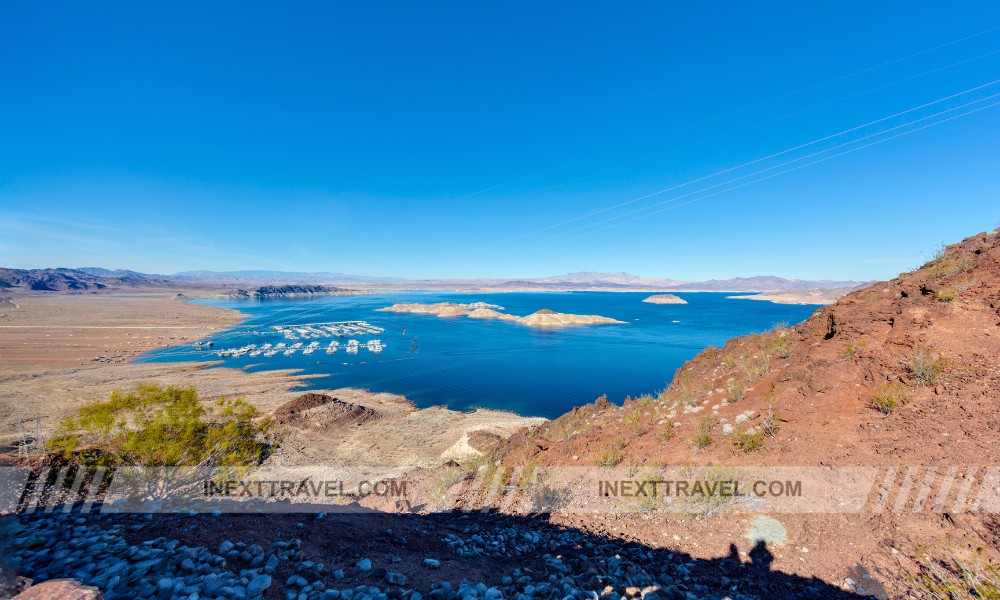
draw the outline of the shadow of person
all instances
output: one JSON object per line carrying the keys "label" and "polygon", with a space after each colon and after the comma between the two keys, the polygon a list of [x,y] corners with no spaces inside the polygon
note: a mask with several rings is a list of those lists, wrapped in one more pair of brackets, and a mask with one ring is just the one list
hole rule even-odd
{"label": "shadow of person", "polygon": [[766,543],[762,540],[758,540],[753,549],[749,552],[749,556],[754,567],[769,571],[774,560],[774,556],[767,548]]}

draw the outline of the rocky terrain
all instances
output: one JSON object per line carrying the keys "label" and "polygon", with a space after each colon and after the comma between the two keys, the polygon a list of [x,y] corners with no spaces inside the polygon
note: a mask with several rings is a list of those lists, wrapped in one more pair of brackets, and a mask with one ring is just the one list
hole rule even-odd
{"label": "rocky terrain", "polygon": [[163,284],[164,281],[128,271],[118,272],[99,270],[95,273],[86,270],[76,269],[20,269],[0,268],[0,283],[1,287],[37,291],[95,291],[118,287],[149,287]]}
{"label": "rocky terrain", "polygon": [[34,574],[35,583],[68,577],[101,590],[107,600],[134,598],[230,598],[235,599],[404,600],[484,600],[546,598],[633,598],[669,600],[787,598],[846,599],[859,597],[817,580],[791,576],[770,569],[771,554],[762,546],[745,555],[734,552],[707,562],[680,552],[646,547],[551,525],[543,518],[481,514],[395,515],[387,513],[250,515],[101,515],[72,513],[38,514],[0,518],[6,542],[15,550],[14,568]]}
{"label": "rocky terrain", "polygon": [[648,297],[643,300],[644,303],[659,304],[687,304],[687,301],[673,294],[659,294],[657,295],[653,295]]}
{"label": "rocky terrain", "polygon": [[376,310],[383,312],[430,314],[442,317],[455,317],[466,316],[472,318],[505,320],[533,327],[546,328],[554,328],[580,325],[603,324],[623,324],[623,321],[596,315],[581,315],[560,313],[547,309],[542,309],[524,317],[520,317],[501,312],[503,307],[482,302],[464,303],[441,302],[433,304],[401,303]]}

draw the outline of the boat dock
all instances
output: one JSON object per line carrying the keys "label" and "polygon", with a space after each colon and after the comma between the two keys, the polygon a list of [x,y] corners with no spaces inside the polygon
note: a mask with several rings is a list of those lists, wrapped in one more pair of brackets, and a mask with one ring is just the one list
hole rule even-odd
{"label": "boat dock", "polygon": [[385,329],[372,325],[365,321],[346,321],[342,322],[333,322],[270,326],[271,330],[281,334],[288,340],[309,339],[374,335],[384,333]]}
{"label": "boat dock", "polygon": [[[213,354],[220,357],[239,358],[245,355],[252,357],[264,356],[268,358],[278,355],[291,356],[301,351],[301,355],[311,355],[319,350],[331,355],[341,350],[341,342],[336,339],[331,339],[324,348],[317,339],[321,338],[339,338],[350,337],[342,348],[349,354],[357,355],[362,349],[377,354],[382,352],[386,344],[377,338],[361,341],[353,338],[376,335],[384,333],[384,329],[363,321],[334,322],[271,326],[268,330],[248,332],[256,335],[267,334],[279,334],[292,343],[280,342],[276,343],[250,344],[239,347],[226,348],[215,350]],[[197,342],[196,347],[200,350],[205,350],[212,346],[212,342]],[[305,342],[297,340],[310,340]]]}

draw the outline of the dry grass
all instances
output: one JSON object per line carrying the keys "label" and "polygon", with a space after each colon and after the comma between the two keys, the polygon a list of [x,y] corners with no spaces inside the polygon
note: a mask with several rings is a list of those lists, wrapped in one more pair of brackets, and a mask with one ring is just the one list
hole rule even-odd
{"label": "dry grass", "polygon": [[773,401],[769,401],[768,404],[767,409],[763,417],[761,425],[761,432],[767,437],[776,437],[779,426],[780,418]]}
{"label": "dry grass", "polygon": [[742,383],[733,378],[731,378],[726,381],[725,387],[727,400],[730,404],[735,403],[741,400],[745,397],[746,388]]}
{"label": "dry grass", "polygon": [[876,410],[886,415],[890,415],[901,406],[905,404],[908,400],[905,391],[901,385],[897,383],[885,383],[876,390],[869,399],[870,406]]}
{"label": "dry grass", "polygon": [[718,493],[713,493],[709,490],[718,490],[720,485],[744,481],[745,477],[739,470],[733,467],[707,467],[698,471],[692,469],[683,474],[683,478],[690,481],[700,481],[704,483],[701,493],[695,493],[681,497],[681,505],[682,513],[692,517],[701,518],[710,518],[726,512],[739,500],[735,496]]}
{"label": "dry grass", "polygon": [[744,453],[750,453],[758,450],[763,447],[765,434],[761,431],[745,430],[734,435],[734,442],[737,448]]}
{"label": "dry grass", "polygon": [[696,450],[702,450],[706,449],[712,445],[713,441],[712,433],[715,425],[715,419],[709,415],[699,420],[693,442]]}
{"label": "dry grass", "polygon": [[861,351],[865,348],[865,344],[863,342],[855,343],[849,342],[844,345],[840,355],[846,360],[853,360],[857,358]]}
{"label": "dry grass", "polygon": [[926,385],[932,385],[936,383],[945,370],[946,366],[946,361],[938,354],[927,349],[917,348],[905,364],[908,371],[921,382]]}
{"label": "dry grass", "polygon": [[917,589],[925,596],[937,600],[955,600],[963,598],[982,600],[1000,600],[1000,569],[988,563],[981,549],[971,559],[965,560],[961,559],[953,552],[947,551],[945,557],[933,557],[926,555],[918,562],[919,572],[912,580]]}
{"label": "dry grass", "polygon": [[945,303],[949,303],[976,284],[975,279],[969,278],[938,290],[934,294],[934,298]]}
{"label": "dry grass", "polygon": [[624,440],[619,438],[615,440],[609,445],[605,445],[594,454],[593,461],[596,466],[610,468],[617,466],[622,462],[623,458],[622,451],[625,445]]}

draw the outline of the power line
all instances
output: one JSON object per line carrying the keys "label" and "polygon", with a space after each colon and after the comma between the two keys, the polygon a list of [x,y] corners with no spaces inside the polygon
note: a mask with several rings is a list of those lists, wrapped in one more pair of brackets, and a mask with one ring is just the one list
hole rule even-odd
{"label": "power line", "polygon": [[998,79],[896,113],[801,144],[761,157],[687,181],[607,207],[596,210],[534,231],[499,243],[504,244],[570,224],[682,188],[704,181],[799,150],[911,113],[1000,83]]}
{"label": "power line", "polygon": [[[763,181],[857,151],[866,148],[873,146],[929,128],[950,121],[976,113],[1000,105],[1000,101],[991,104],[910,130],[854,148],[804,164],[745,183],[679,204],[665,207],[651,213],[638,216],[628,220],[610,224],[604,227],[583,232],[579,235],[553,242],[556,243],[576,238],[622,225],[670,210],[691,204],[696,202]],[[648,209],[658,205],[652,205]],[[1000,96],[999,94],[990,97]]]}
{"label": "power line", "polygon": [[[1000,26],[996,26],[970,34],[915,52],[902,56],[856,71],[764,100],[672,130],[668,134],[678,133],[686,130],[713,122],[789,98],[842,81],[848,80],[876,70],[989,34],[1000,30]],[[473,192],[460,196],[455,200],[463,200],[477,196],[540,176],[551,173],[559,169],[560,165]],[[599,154],[598,156],[613,154],[655,138],[650,136],[642,139]]]}

